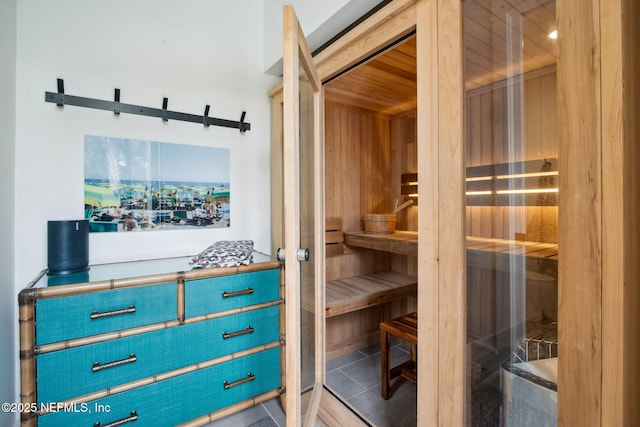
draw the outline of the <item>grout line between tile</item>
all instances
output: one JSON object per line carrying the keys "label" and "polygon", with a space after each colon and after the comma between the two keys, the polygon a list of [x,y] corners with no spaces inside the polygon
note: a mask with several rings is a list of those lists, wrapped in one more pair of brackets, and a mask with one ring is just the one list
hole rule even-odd
{"label": "grout line between tile", "polygon": [[261,403],[261,405],[263,408],[278,427],[282,427],[271,413],[268,408],[263,404],[265,403]]}

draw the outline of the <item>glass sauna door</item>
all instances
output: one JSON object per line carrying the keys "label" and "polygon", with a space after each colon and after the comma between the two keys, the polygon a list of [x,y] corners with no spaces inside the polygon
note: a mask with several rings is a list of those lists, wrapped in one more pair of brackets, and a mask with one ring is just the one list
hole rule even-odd
{"label": "glass sauna door", "polygon": [[324,281],[323,250],[323,214],[322,169],[321,134],[321,83],[299,24],[292,7],[284,6],[283,102],[284,224],[285,259],[286,363],[286,402],[287,426],[314,425],[321,394],[324,370],[323,351],[323,285]]}
{"label": "glass sauna door", "polygon": [[467,278],[467,357],[468,391],[467,418],[472,426],[514,426],[555,425],[557,421],[558,232],[558,142],[556,88],[557,37],[554,0],[498,1],[464,0],[463,5],[465,106],[466,232]]}

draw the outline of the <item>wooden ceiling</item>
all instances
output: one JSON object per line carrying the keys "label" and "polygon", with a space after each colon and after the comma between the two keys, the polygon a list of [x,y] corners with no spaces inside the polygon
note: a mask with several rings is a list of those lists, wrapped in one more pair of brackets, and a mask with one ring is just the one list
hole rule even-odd
{"label": "wooden ceiling", "polygon": [[[548,34],[555,29],[555,0],[463,0],[464,10],[465,87],[470,90],[504,80],[510,75],[518,75],[556,63],[557,53],[557,41],[549,38]],[[333,80],[325,85],[325,98],[327,103],[347,105],[351,107],[392,115],[414,108],[416,104],[416,46],[415,37],[411,37]]]}

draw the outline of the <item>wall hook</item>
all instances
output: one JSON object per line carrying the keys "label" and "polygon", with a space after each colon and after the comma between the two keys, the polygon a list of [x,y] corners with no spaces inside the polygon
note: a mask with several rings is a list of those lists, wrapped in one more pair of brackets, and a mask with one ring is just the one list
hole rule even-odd
{"label": "wall hook", "polygon": [[115,88],[113,101],[64,94],[64,80],[59,78],[57,81],[57,92],[45,92],[45,102],[55,103],[59,108],[68,105],[110,111],[117,115],[124,113],[162,118],[163,122],[167,122],[169,119],[202,124],[206,127],[211,125],[239,129],[242,134],[251,129],[251,124],[244,121],[246,114],[245,110],[242,112],[240,122],[231,120],[209,117],[209,104],[205,108],[205,114],[202,116],[168,110],[168,98],[164,97],[163,100],[162,108],[156,108],[129,104],[120,102],[120,89]]}
{"label": "wall hook", "polygon": [[209,120],[208,113],[209,115],[210,106],[208,105],[206,105],[203,117],[203,123],[204,127],[209,127]]}
{"label": "wall hook", "polygon": [[244,121],[246,113],[247,112],[243,111],[239,122],[239,129],[242,134],[247,130],[245,127],[245,123]]}
{"label": "wall hook", "polygon": [[116,88],[115,87],[114,94],[114,114],[119,115],[120,113],[120,89]]}
{"label": "wall hook", "polygon": [[168,122],[167,108],[168,106],[168,98],[166,97],[164,97],[162,106],[163,114],[162,118],[163,122]]}
{"label": "wall hook", "polygon": [[57,80],[57,86],[58,94],[61,95],[61,102],[57,103],[56,105],[59,107],[63,107],[64,105],[64,80],[59,78]]}

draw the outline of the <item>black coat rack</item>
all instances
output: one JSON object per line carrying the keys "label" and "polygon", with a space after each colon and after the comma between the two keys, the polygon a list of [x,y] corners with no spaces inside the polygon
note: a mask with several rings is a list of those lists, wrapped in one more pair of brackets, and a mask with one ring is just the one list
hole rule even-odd
{"label": "black coat rack", "polygon": [[115,88],[114,95],[114,101],[108,101],[70,95],[64,93],[64,79],[57,79],[58,92],[45,92],[45,102],[55,103],[59,107],[66,105],[70,105],[110,111],[117,115],[121,113],[125,113],[155,117],[161,118],[163,121],[176,120],[203,124],[205,128],[211,125],[239,129],[241,133],[251,129],[251,124],[244,121],[247,112],[243,111],[239,121],[235,121],[210,117],[208,117],[210,106],[206,104],[203,116],[172,111],[168,110],[168,98],[163,98],[162,109],[128,104],[120,102],[120,89]]}

